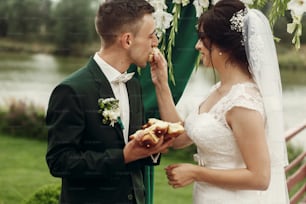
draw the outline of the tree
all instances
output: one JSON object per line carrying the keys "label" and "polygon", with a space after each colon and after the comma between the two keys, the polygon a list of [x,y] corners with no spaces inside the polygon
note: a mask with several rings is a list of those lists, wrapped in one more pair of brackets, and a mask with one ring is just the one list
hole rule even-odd
{"label": "tree", "polygon": [[44,20],[46,20],[51,6],[51,0],[12,0],[6,1],[0,3],[0,35],[4,37],[9,36],[10,38],[26,40],[33,38],[37,39],[37,35],[41,32],[42,25],[45,24]]}
{"label": "tree", "polygon": [[66,0],[58,2],[54,11],[55,32],[56,36],[55,37],[55,41],[57,48],[57,54],[68,55],[73,53],[76,44],[83,44],[89,42],[92,38],[92,33],[94,30],[94,20],[95,12],[91,6],[92,1],[76,0]]}
{"label": "tree", "polygon": [[4,12],[8,10],[8,3],[7,1],[0,3],[0,37],[3,37],[7,36],[8,30],[8,13]]}

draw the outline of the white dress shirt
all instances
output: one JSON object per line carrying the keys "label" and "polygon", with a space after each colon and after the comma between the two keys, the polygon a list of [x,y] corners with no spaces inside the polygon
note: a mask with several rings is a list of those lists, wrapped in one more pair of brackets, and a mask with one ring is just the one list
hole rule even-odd
{"label": "white dress shirt", "polygon": [[[126,84],[122,82],[115,82],[116,80],[123,73],[121,73],[110,65],[108,64],[96,53],[94,56],[94,59],[106,77],[109,82],[111,82],[110,84],[116,98],[117,99],[119,100],[120,112],[121,121],[122,121],[124,128],[123,127],[123,132],[125,143],[127,143],[129,135],[128,136],[129,130],[129,116],[130,118],[129,109],[129,100],[127,91]],[[160,153],[159,153],[155,155],[151,155],[151,157],[154,163],[157,163]]]}
{"label": "white dress shirt", "polygon": [[121,75],[121,73],[113,67],[105,62],[101,57],[100,58],[97,52],[94,56],[94,59],[110,83],[112,89],[115,96],[115,98],[119,100],[120,114],[120,118],[123,124],[123,132],[125,143],[129,142],[128,141],[129,123],[130,111],[129,104],[129,100],[127,91],[126,84],[122,82],[115,82],[117,78]]}

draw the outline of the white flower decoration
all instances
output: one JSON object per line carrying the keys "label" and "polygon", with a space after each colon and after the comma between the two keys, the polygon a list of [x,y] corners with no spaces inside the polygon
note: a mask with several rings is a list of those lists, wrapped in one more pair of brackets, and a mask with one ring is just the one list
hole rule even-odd
{"label": "white flower decoration", "polygon": [[103,116],[102,121],[103,124],[108,124],[113,127],[116,122],[119,122],[121,126],[120,113],[119,102],[120,101],[114,98],[107,98],[105,99],[102,98],[98,99],[99,108],[100,108],[98,112]]}
{"label": "white flower decoration", "polygon": [[306,4],[305,0],[291,0],[287,5],[288,10],[291,10],[294,17],[295,16],[302,16],[305,11],[306,13]]}
{"label": "white flower decoration", "polygon": [[160,38],[166,31],[171,25],[171,23],[173,19],[173,15],[167,12],[167,5],[165,4],[165,0],[147,0],[155,9],[155,11],[153,15],[156,23],[157,35]]}
{"label": "white flower decoration", "polygon": [[295,46],[298,50],[300,47],[300,37],[302,34],[302,24],[301,22],[304,12],[306,12],[306,4],[305,0],[291,0],[287,5],[288,10],[291,10],[291,14],[293,21],[292,23],[287,24],[287,32],[291,34],[294,33],[292,41],[293,44],[295,44]]}
{"label": "white flower decoration", "polygon": [[252,5],[254,1],[255,0],[239,0],[242,2],[246,5]]}
{"label": "white flower decoration", "polygon": [[204,11],[206,9],[209,7],[209,0],[194,0],[193,4],[195,8],[196,12],[196,17],[200,17],[201,15]]}
{"label": "white flower decoration", "polygon": [[[247,5],[252,5],[254,1],[255,0],[239,0],[242,2]],[[212,0],[212,4],[214,5],[219,1],[221,0]]]}
{"label": "white flower decoration", "polygon": [[163,35],[162,34],[166,32],[166,28],[167,30],[171,25],[171,23],[173,19],[173,15],[162,10],[157,10],[153,15],[155,19],[157,31],[157,33],[156,33],[159,38]]}

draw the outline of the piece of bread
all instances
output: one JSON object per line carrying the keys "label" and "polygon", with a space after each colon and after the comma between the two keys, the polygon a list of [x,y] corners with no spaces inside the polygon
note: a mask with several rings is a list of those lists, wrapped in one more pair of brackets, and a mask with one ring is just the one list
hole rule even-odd
{"label": "piece of bread", "polygon": [[149,62],[151,63],[154,62],[154,55],[157,55],[159,51],[160,50],[156,47],[153,47],[152,52],[149,54],[148,61]]}
{"label": "piece of bread", "polygon": [[168,131],[167,132],[165,136],[166,137],[176,137],[182,134],[183,134],[184,130],[184,128],[181,124],[180,122],[176,123],[169,123]]}
{"label": "piece of bread", "polygon": [[149,148],[150,147],[156,145],[159,141],[160,137],[164,136],[165,142],[173,137],[177,137],[178,136],[184,132],[184,127],[182,126],[180,122],[176,123],[174,123],[168,122],[153,118],[150,118],[147,123],[143,125],[141,130],[136,131],[134,134],[129,137],[133,139],[137,138],[140,144],[145,146]]}
{"label": "piece of bread", "polygon": [[150,148],[150,147],[155,145],[159,142],[159,138],[153,133],[151,132],[146,133],[148,134],[143,135],[140,141],[140,144],[148,148]]}

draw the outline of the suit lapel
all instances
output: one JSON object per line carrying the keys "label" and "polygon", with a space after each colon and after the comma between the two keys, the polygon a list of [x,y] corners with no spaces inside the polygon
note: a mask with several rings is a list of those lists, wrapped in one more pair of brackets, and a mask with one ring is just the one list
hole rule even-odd
{"label": "suit lapel", "polygon": [[[100,68],[94,60],[92,57],[91,60],[89,62],[88,67],[97,85],[97,87],[99,91],[99,97],[104,99],[113,97],[114,99],[115,97],[109,81],[107,79],[103,72],[102,72]],[[123,132],[120,125],[117,123],[115,123],[114,127],[116,131],[121,137],[124,142]]]}
{"label": "suit lapel", "polygon": [[131,135],[132,128],[133,130],[132,125],[135,124],[135,119],[133,112],[134,114],[136,110],[135,109],[137,105],[136,103],[138,99],[137,98],[137,93],[135,89],[134,82],[133,84],[132,80],[131,80],[126,83],[128,95],[129,97],[130,115],[129,128],[129,132]]}
{"label": "suit lapel", "polygon": [[93,77],[97,84],[99,91],[99,96],[102,98],[106,98],[115,97],[110,84],[106,77],[97,64],[92,57],[88,65],[88,67]]}

